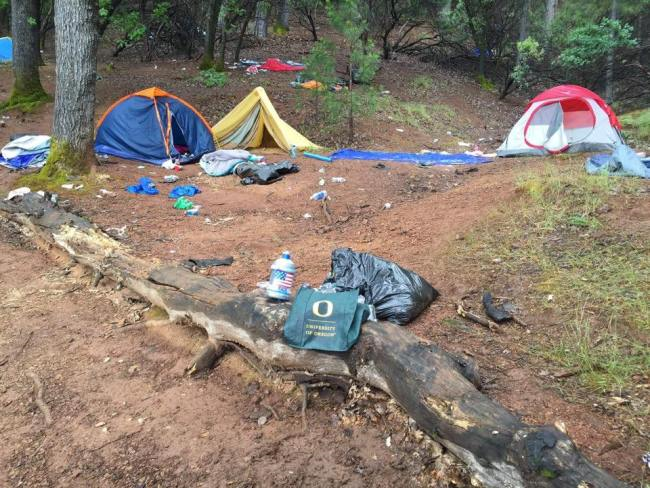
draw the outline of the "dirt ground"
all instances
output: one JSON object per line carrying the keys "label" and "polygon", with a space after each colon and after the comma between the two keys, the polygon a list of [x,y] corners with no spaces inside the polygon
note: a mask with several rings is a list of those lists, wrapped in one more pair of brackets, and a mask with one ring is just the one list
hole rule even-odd
{"label": "dirt ground", "polygon": [[[300,397],[289,385],[268,383],[233,354],[227,357],[209,376],[193,380],[182,372],[202,338],[195,331],[117,327],[147,306],[127,294],[106,288],[92,289],[79,269],[48,261],[4,226],[0,246],[0,294],[6,298],[0,306],[0,401],[2,405],[0,461],[9,468],[0,474],[0,485],[11,486],[436,486],[466,482],[460,469],[441,456],[437,444],[418,441],[417,434],[382,396],[358,402],[354,394],[347,399],[338,391],[325,391],[312,399],[308,430],[303,432],[299,409]],[[203,192],[192,199],[201,206],[200,217],[187,217],[173,208],[162,179],[168,172],[154,166],[116,160],[97,169],[103,179],[97,188],[60,193],[75,209],[130,246],[136,255],[161,261],[234,256],[233,265],[211,270],[247,292],[267,277],[270,264],[284,248],[291,251],[298,266],[298,283],[320,284],[329,270],[329,255],[337,246],[372,252],[420,273],[441,292],[441,298],[408,327],[450,350],[474,356],[482,369],[488,394],[532,423],[560,423],[592,461],[628,481],[638,477],[640,453],[647,447],[647,432],[632,431],[621,415],[590,397],[576,398],[527,354],[527,345],[556,334],[551,318],[528,311],[529,330],[509,325],[506,334],[497,336],[469,324],[448,325],[458,298],[481,290],[470,269],[454,269],[449,258],[455,243],[504,204],[516,203],[515,181],[518,175],[551,164],[577,164],[571,160],[510,159],[473,167],[431,167],[391,164],[379,170],[373,162],[339,161],[329,164],[299,157],[300,172],[270,186],[241,186],[237,177],[209,178],[195,165],[184,166],[179,184],[196,184]],[[253,78],[234,71],[226,89],[208,89],[191,80],[197,73],[193,63],[167,60],[144,64],[116,61],[111,69],[101,64],[96,117],[119,96],[155,84],[189,100],[213,123],[258,83],[264,85],[282,116],[290,123],[300,125],[288,74],[264,74]],[[501,103],[462,75],[446,72],[449,82],[436,84],[431,97],[451,105],[462,116],[451,136],[412,129],[403,134],[391,120],[361,123],[359,147],[419,151],[438,137],[440,147],[458,151],[457,140],[493,139],[480,147],[487,152],[495,148],[522,108],[513,101]],[[31,115],[10,114],[0,129],[0,142],[19,132],[50,133],[52,104]],[[417,74],[428,73],[436,79],[438,68],[402,59],[381,70],[380,81],[392,92]],[[33,400],[31,370],[42,380],[54,423],[46,426]],[[151,176],[162,193],[157,196],[136,196],[123,190],[142,176]],[[321,189],[321,178],[330,196],[331,222],[310,195]],[[12,189],[17,176],[0,168],[0,190]],[[10,72],[0,69],[0,99],[11,89]],[[262,58],[273,53],[273,43],[243,54]],[[46,89],[53,90],[52,65],[44,67]],[[648,222],[647,204],[634,221]],[[268,153],[268,161],[282,161],[283,155]],[[345,183],[332,183],[331,177],[346,177]],[[297,42],[293,55],[308,48]],[[100,187],[116,194],[100,196]],[[387,446],[386,437],[402,440]]]}

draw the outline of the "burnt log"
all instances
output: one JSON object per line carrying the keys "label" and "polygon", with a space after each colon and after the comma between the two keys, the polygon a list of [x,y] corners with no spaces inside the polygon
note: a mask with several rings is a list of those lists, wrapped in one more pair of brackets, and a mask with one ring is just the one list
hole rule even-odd
{"label": "burnt log", "polygon": [[621,487],[626,485],[588,461],[567,435],[554,427],[529,425],[477,389],[475,369],[432,344],[415,336],[408,329],[385,322],[367,322],[363,326],[359,342],[347,353],[328,353],[290,348],[283,339],[282,328],[289,311],[289,305],[270,303],[259,293],[240,294],[226,281],[193,273],[183,267],[143,260],[132,255],[125,245],[113,239],[84,219],[53,206],[48,200],[32,193],[0,204],[0,215],[17,223],[25,233],[47,249],[62,249],[74,260],[129,288],[167,312],[171,320],[188,319],[205,330],[212,341],[228,343],[247,350],[268,367],[283,372],[308,374],[312,377],[337,377],[370,385],[387,393],[416,421],[420,428],[466,463],[474,478],[487,487]]}

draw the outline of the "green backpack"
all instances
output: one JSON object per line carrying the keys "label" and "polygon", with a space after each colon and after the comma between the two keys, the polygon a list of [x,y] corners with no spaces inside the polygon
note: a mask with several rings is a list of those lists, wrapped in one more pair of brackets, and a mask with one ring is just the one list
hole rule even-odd
{"label": "green backpack", "polygon": [[369,310],[367,305],[358,303],[359,290],[333,293],[323,293],[311,288],[303,287],[298,292],[287,320],[284,327],[284,337],[290,345],[297,348],[330,351],[348,351],[357,341],[360,333],[361,325],[369,317]]}

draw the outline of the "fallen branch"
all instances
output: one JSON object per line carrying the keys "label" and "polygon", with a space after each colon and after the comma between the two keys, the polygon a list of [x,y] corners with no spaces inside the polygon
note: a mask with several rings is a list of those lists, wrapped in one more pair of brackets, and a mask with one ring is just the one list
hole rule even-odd
{"label": "fallen branch", "polygon": [[43,399],[43,387],[41,381],[35,373],[30,371],[27,374],[32,380],[34,384],[35,394],[35,403],[44,416],[45,424],[49,426],[52,422],[52,418],[51,413],[49,408],[46,404]]}
{"label": "fallen branch", "polygon": [[457,314],[462,317],[472,321],[481,325],[487,328],[493,332],[500,332],[500,328],[497,324],[474,313],[464,308],[464,307],[461,301],[457,306]]}
{"label": "fallen branch", "polygon": [[[328,353],[290,348],[283,339],[282,329],[289,312],[288,304],[269,303],[261,293],[240,294],[221,279],[195,274],[182,267],[161,265],[132,256],[128,248],[108,236],[82,218],[59,209],[34,194],[28,194],[20,200],[0,203],[0,212],[21,226],[26,235],[33,235],[65,251],[76,261],[129,288],[166,312],[171,320],[188,319],[206,331],[210,339],[230,343],[245,351],[267,368],[287,372],[308,372],[317,383],[320,376],[335,377],[370,385],[387,393],[416,421],[420,429],[434,437],[455,455],[466,463],[474,478],[488,488],[561,487],[596,486],[601,488],[626,486],[587,460],[565,433],[552,426],[536,426],[528,424],[476,389],[466,368],[446,352],[410,333],[408,329],[385,322],[367,322],[362,328],[358,343],[346,353]],[[309,390],[304,386],[303,395]]]}

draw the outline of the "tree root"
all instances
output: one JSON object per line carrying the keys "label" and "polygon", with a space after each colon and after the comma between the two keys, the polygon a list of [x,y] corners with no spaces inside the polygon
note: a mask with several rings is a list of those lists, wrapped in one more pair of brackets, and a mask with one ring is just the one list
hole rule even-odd
{"label": "tree root", "polygon": [[35,394],[35,403],[43,414],[46,425],[50,425],[53,421],[49,407],[46,404],[43,399],[43,388],[42,384],[40,380],[36,374],[30,371],[27,374],[32,380],[34,382]]}

